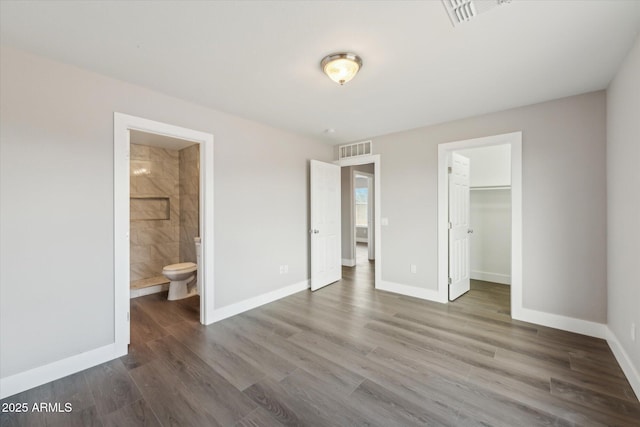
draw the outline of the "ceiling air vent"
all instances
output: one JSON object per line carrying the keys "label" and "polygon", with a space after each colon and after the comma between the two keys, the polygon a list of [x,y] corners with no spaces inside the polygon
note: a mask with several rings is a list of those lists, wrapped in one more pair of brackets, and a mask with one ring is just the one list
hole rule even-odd
{"label": "ceiling air vent", "polygon": [[480,14],[488,11],[504,4],[510,3],[512,0],[442,0],[443,3],[454,27],[470,20]]}
{"label": "ceiling air vent", "polygon": [[372,155],[372,140],[360,142],[344,145],[339,146],[339,160],[341,159],[354,157],[368,155]]}

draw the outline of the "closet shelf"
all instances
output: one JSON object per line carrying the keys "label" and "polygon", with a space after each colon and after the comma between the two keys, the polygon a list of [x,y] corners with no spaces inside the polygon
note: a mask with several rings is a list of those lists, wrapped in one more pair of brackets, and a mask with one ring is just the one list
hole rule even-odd
{"label": "closet shelf", "polygon": [[470,189],[473,190],[510,190],[512,186],[506,185],[504,186],[471,186]]}

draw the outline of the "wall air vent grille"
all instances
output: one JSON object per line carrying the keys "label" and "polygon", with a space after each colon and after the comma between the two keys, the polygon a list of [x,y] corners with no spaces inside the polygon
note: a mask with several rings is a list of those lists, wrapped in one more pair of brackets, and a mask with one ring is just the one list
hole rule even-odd
{"label": "wall air vent grille", "polygon": [[511,0],[442,0],[443,3],[454,27],[470,20],[478,15],[494,8],[511,2]]}
{"label": "wall air vent grille", "polygon": [[372,154],[372,140],[365,141],[349,144],[339,146],[339,160],[341,159],[361,156],[370,155]]}

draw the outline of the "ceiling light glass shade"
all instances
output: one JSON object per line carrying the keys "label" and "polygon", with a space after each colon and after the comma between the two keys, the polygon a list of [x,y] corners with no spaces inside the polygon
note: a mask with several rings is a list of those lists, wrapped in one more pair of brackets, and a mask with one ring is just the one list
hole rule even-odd
{"label": "ceiling light glass shade", "polygon": [[332,80],[341,85],[351,80],[358,72],[362,66],[362,61],[360,57],[352,53],[337,53],[325,57],[321,62],[321,67],[324,73]]}

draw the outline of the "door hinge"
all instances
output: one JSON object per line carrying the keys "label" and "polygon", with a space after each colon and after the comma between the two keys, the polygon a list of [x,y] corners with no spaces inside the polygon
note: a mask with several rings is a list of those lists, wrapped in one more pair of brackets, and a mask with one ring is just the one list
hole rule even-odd
{"label": "door hinge", "polygon": [[130,312],[127,312],[127,321],[130,321]]}
{"label": "door hinge", "polygon": [[448,284],[451,284],[452,282],[452,281],[451,277],[448,277]]}
{"label": "door hinge", "polygon": [[448,173],[451,174],[452,172],[452,168],[450,165],[448,168]]}
{"label": "door hinge", "polygon": [[453,228],[452,223],[453,222],[448,222],[448,229],[452,229]]}

